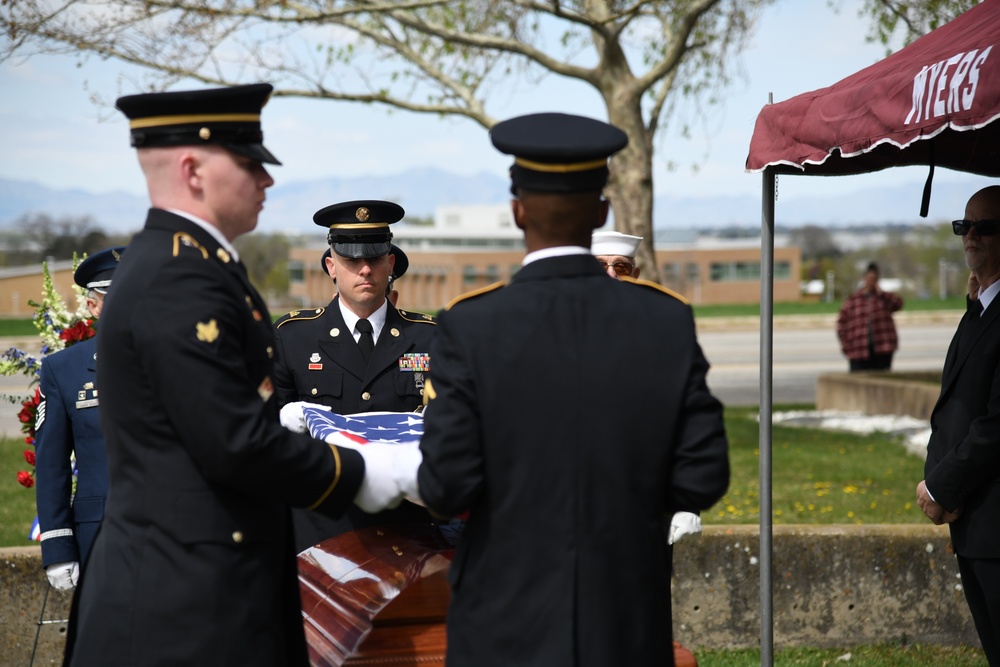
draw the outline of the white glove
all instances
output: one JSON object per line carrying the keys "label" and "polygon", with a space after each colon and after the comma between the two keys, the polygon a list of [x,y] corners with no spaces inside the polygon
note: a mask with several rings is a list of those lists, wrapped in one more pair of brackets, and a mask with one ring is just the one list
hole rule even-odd
{"label": "white glove", "polygon": [[311,407],[330,411],[332,407],[305,402],[291,402],[281,408],[279,414],[279,420],[281,425],[290,430],[297,433],[305,433],[308,428],[304,417],[303,410],[304,407]]}
{"label": "white glove", "polygon": [[[395,461],[398,445],[378,443],[350,446],[361,455],[365,464],[365,474],[359,490],[354,499],[354,503],[365,512],[375,513],[398,506],[403,499],[403,492],[398,481]],[[340,442],[335,444],[342,446]]]}
{"label": "white glove", "polygon": [[78,562],[63,562],[52,564],[46,568],[46,572],[48,580],[51,586],[56,589],[65,591],[74,589],[78,581],[80,569]]}
{"label": "white glove", "polygon": [[702,527],[700,515],[689,512],[676,512],[671,519],[668,534],[668,544],[672,545],[682,540],[687,537],[695,537],[700,535],[702,531]]}
{"label": "white glove", "polygon": [[420,499],[417,478],[417,472],[422,462],[422,454],[419,448],[419,441],[413,441],[394,445],[393,475],[397,483],[407,500],[423,506]]}

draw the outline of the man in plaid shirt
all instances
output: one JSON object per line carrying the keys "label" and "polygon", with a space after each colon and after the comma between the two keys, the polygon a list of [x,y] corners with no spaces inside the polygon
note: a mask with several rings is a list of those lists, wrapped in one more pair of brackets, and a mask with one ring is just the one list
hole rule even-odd
{"label": "man in plaid shirt", "polygon": [[878,286],[879,272],[876,263],[869,263],[864,278],[864,285],[846,299],[840,310],[837,323],[837,333],[843,353],[848,358],[851,372],[867,370],[890,370],[893,355],[898,347],[898,337],[891,313],[902,308],[903,300],[896,294],[884,291]]}

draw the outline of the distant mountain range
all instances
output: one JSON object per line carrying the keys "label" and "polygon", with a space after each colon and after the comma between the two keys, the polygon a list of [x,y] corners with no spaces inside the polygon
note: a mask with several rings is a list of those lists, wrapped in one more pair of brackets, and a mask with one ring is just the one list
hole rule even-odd
{"label": "distant mountain range", "polygon": [[[414,169],[396,174],[287,183],[271,187],[258,229],[271,232],[312,233],[312,214],[327,204],[354,199],[385,199],[400,203],[411,217],[429,217],[442,205],[503,203],[510,198],[508,179],[489,173],[460,175],[430,168]],[[96,193],[79,190],[55,190],[30,182],[0,179],[0,229],[11,229],[17,219],[28,213],[45,213],[55,218],[89,215],[108,232],[125,233],[137,230],[142,224],[148,204],[145,197],[119,191]],[[907,186],[860,190],[849,197],[806,197],[785,201],[779,199],[776,209],[777,225],[798,226],[805,224],[840,226],[869,223],[916,223],[923,183],[917,182]],[[655,201],[654,225],[658,228],[760,227],[760,198],[749,196],[683,198],[660,196]],[[960,214],[970,193],[966,184],[935,183],[930,220]]]}

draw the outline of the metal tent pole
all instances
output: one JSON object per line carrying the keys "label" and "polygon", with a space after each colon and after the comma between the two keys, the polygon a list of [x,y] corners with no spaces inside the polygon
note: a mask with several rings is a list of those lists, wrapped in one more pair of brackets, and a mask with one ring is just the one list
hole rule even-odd
{"label": "metal tent pole", "polygon": [[776,176],[772,166],[763,171],[762,201],[761,252],[760,351],[759,481],[760,495],[760,554],[759,565],[760,569],[761,657],[761,667],[773,667],[772,531],[772,427],[773,367],[774,215]]}

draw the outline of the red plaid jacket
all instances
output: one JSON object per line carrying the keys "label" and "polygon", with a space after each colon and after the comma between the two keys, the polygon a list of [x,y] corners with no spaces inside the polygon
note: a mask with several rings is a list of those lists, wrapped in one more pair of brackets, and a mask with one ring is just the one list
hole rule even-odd
{"label": "red plaid jacket", "polygon": [[898,347],[898,339],[892,313],[902,308],[903,300],[896,294],[884,292],[867,297],[862,289],[848,296],[840,310],[837,323],[837,333],[843,353],[850,360],[867,359],[869,355],[869,331],[874,341],[874,350],[876,354],[885,354],[894,352]]}

